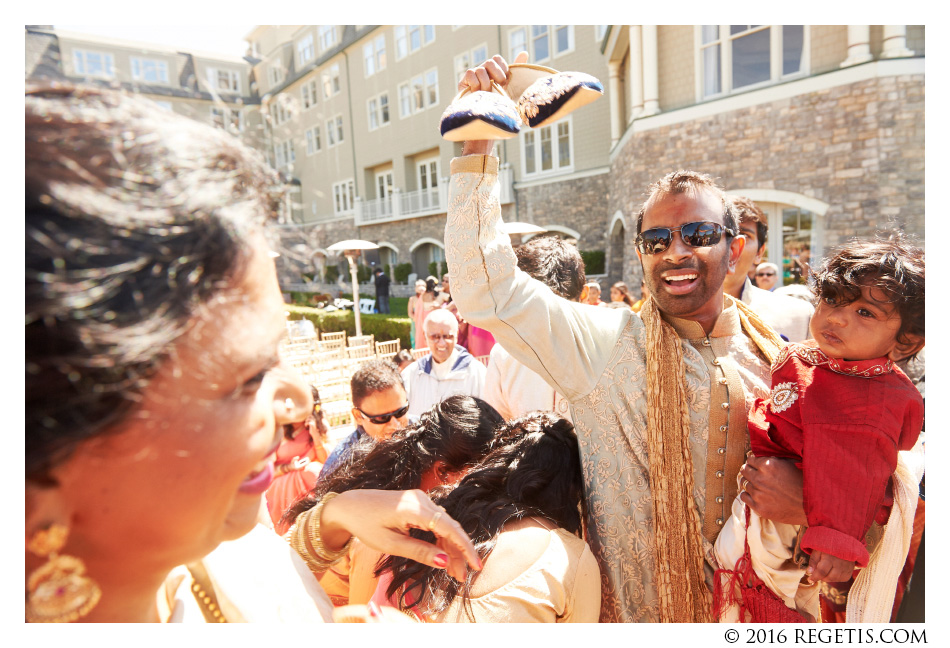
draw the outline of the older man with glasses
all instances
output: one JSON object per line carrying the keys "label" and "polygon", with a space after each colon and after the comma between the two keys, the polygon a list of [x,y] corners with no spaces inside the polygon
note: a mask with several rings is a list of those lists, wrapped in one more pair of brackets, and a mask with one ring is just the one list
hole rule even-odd
{"label": "older man with glasses", "polygon": [[[708,175],[685,171],[671,173],[654,184],[636,219],[636,248],[650,296],[638,316],[629,309],[603,309],[558,298],[549,288],[518,269],[508,236],[503,232],[498,193],[498,158],[493,156],[494,141],[467,141],[452,163],[445,245],[455,300],[464,318],[491,331],[511,355],[537,373],[570,402],[583,462],[589,543],[598,560],[602,576],[602,621],[711,621],[712,566],[705,561],[737,495],[740,467],[752,485],[742,498],[763,516],[795,522],[803,520],[800,472],[786,461],[750,459],[748,467],[742,467],[749,441],[746,422],[748,402],[769,392],[769,366],[783,341],[746,305],[723,293],[724,278],[734,270],[744,246],[730,202]],[[491,82],[507,84],[507,63],[499,55],[463,75],[458,89],[491,90]],[[789,483],[788,494],[777,487]]]}
{"label": "older man with glasses", "polygon": [[769,262],[764,262],[757,266],[755,275],[756,287],[767,291],[771,291],[775,288],[778,281],[778,268],[776,264]]}
{"label": "older man with glasses", "polygon": [[437,403],[452,395],[461,394],[481,398],[487,369],[462,346],[457,344],[458,320],[449,310],[439,309],[431,312],[424,321],[423,328],[429,353],[408,366],[401,373],[409,394],[409,416],[417,417]]}

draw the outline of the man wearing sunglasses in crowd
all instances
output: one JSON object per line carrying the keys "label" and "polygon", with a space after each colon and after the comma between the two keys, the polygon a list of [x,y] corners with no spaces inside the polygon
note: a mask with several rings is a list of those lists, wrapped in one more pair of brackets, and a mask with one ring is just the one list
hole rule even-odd
{"label": "man wearing sunglasses in crowd", "polygon": [[351,399],[353,406],[351,412],[356,425],[355,430],[338,443],[327,459],[318,478],[318,483],[344,464],[350,455],[354,446],[368,436],[376,440],[388,439],[397,429],[407,426],[409,419],[409,406],[406,390],[401,376],[398,370],[392,363],[382,360],[373,360],[363,364],[351,377]]}
{"label": "man wearing sunglasses in crowd", "polygon": [[[809,322],[815,310],[812,305],[803,300],[775,293],[752,284],[748,277],[750,271],[756,272],[764,254],[768,231],[767,218],[760,208],[750,199],[742,196],[731,196],[732,204],[738,223],[740,233],[747,241],[737,263],[735,273],[727,275],[724,284],[724,292],[744,302],[761,317],[786,341],[800,342],[810,337]],[[768,271],[775,278],[777,267],[773,264],[766,264],[772,267]]]}
{"label": "man wearing sunglasses in crowd", "polygon": [[[454,298],[463,317],[489,330],[511,355],[541,376],[570,402],[583,462],[589,543],[598,560],[603,582],[601,621],[710,621],[711,565],[705,560],[737,496],[739,470],[758,469],[742,499],[763,516],[794,522],[802,520],[800,473],[788,463],[752,459],[743,467],[748,441],[746,421],[748,402],[769,392],[769,358],[777,354],[783,341],[742,303],[723,293],[724,278],[734,270],[745,244],[726,194],[707,175],[685,171],[671,173],[654,184],[636,219],[636,247],[650,295],[638,316],[628,309],[603,309],[558,298],[549,288],[518,269],[508,236],[502,231],[494,141],[465,141],[461,157],[452,160],[445,242]],[[507,84],[507,63],[499,55],[463,75],[458,89],[491,90],[490,81]],[[523,52],[515,62],[527,62]]]}
{"label": "man wearing sunglasses in crowd", "polygon": [[481,398],[487,369],[463,347],[457,344],[458,321],[454,314],[445,309],[437,309],[429,313],[424,322],[423,329],[429,353],[406,367],[401,373],[409,395],[409,415],[415,418],[449,396],[461,394]]}

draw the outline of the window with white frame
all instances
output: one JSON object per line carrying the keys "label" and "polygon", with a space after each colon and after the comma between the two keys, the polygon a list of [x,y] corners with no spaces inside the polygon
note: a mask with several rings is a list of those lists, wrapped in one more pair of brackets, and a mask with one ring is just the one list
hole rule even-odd
{"label": "window with white frame", "polygon": [[354,186],[354,182],[351,178],[344,181],[333,184],[334,214],[342,214],[352,211],[355,203]]}
{"label": "window with white frame", "polygon": [[304,109],[308,109],[316,105],[318,94],[318,83],[316,79],[313,79],[303,85],[301,89],[302,101],[302,105]]}
{"label": "window with white frame", "polygon": [[299,66],[303,66],[314,58],[313,34],[308,34],[297,43],[297,61]]}
{"label": "window with white frame", "polygon": [[289,120],[292,116],[290,109],[286,103],[286,95],[280,93],[270,105],[269,109],[273,125],[278,126]]}
{"label": "window with white frame", "polygon": [[406,118],[412,114],[412,93],[409,83],[404,83],[399,85],[398,89],[400,112],[400,118]]}
{"label": "window with white frame", "polygon": [[420,75],[411,80],[412,96],[412,111],[415,113],[424,110],[425,102],[425,96],[424,77]]}
{"label": "window with white frame", "polygon": [[226,130],[239,132],[243,130],[243,115],[241,110],[227,107],[213,106],[211,109],[211,120],[213,125]]}
{"label": "window with white frame", "polygon": [[509,32],[509,53],[508,60],[513,61],[517,55],[519,53],[528,49],[527,44],[527,30],[524,28],[518,28]]}
{"label": "window with white frame", "polygon": [[320,151],[321,149],[320,128],[319,126],[315,126],[305,131],[306,147],[306,153],[308,156]]}
{"label": "window with white frame", "polygon": [[368,100],[369,131],[375,130],[380,127],[389,123],[390,119],[389,112],[388,97],[388,93],[381,93],[381,94]]}
{"label": "window with white frame", "polygon": [[569,118],[541,128],[524,132],[521,138],[524,176],[529,176],[567,171],[572,169],[573,148],[572,137],[572,120]]}
{"label": "window with white frame", "polygon": [[240,77],[237,71],[217,68],[210,68],[206,71],[209,84],[212,90],[239,93],[240,91]]}
{"label": "window with white frame", "polygon": [[438,158],[427,159],[417,162],[418,180],[418,187],[420,192],[421,204],[424,209],[438,206],[439,200],[437,190],[438,190],[440,171],[440,162]]}
{"label": "window with white frame", "polygon": [[385,36],[381,35],[365,44],[363,49],[364,65],[364,76],[369,77],[385,69],[386,65]]}
{"label": "window with white frame", "polygon": [[275,146],[275,154],[276,166],[279,168],[283,167],[295,162],[295,153],[292,140],[286,140],[278,143]]}
{"label": "window with white frame", "polygon": [[488,54],[487,45],[484,43],[476,47],[455,57],[454,62],[455,77],[458,78],[468,69],[478,66],[488,58]]}
{"label": "window with white frame", "polygon": [[321,76],[323,85],[324,97],[329,98],[341,91],[340,80],[340,69],[339,64],[335,64],[326,70],[324,70]]}
{"label": "window with white frame", "polygon": [[554,52],[556,57],[574,50],[574,33],[572,25],[553,25],[554,41]]}
{"label": "window with white frame", "polygon": [[551,25],[547,26],[533,25],[511,30],[508,35],[509,53],[511,60],[521,51],[528,51],[531,62],[539,62],[574,51],[574,36],[573,25]]}
{"label": "window with white frame", "polygon": [[169,83],[167,62],[152,59],[148,59],[137,57],[131,57],[132,78],[137,81],[156,83]]}
{"label": "window with white frame", "polygon": [[73,51],[73,58],[75,73],[82,76],[105,78],[115,78],[115,73],[114,62],[112,54],[78,49]]}
{"label": "window with white frame", "polygon": [[391,169],[387,171],[376,174],[377,198],[384,199],[390,196],[393,191],[393,173]]}
{"label": "window with white frame", "polygon": [[425,91],[426,105],[429,106],[437,105],[439,103],[438,82],[438,73],[437,68],[429,69],[425,74]]}
{"label": "window with white frame", "polygon": [[805,26],[800,25],[698,25],[698,55],[697,66],[699,70],[700,98],[707,98],[770,83],[806,72]]}
{"label": "window with white frame", "polygon": [[284,79],[284,68],[282,64],[278,63],[269,67],[268,72],[270,85],[273,86],[279,85]]}
{"label": "window with white frame", "polygon": [[337,35],[338,33],[337,26],[333,25],[322,25],[318,27],[318,31],[320,47],[321,52],[325,51],[334,46],[338,41]]}
{"label": "window with white frame", "polygon": [[342,115],[337,115],[326,122],[328,146],[329,148],[342,142],[344,138]]}
{"label": "window with white frame", "polygon": [[595,41],[602,41],[607,32],[609,25],[595,25]]}
{"label": "window with white frame", "polygon": [[435,37],[435,25],[398,25],[394,27],[394,38],[396,46],[396,59],[399,60],[418,50],[434,41]]}

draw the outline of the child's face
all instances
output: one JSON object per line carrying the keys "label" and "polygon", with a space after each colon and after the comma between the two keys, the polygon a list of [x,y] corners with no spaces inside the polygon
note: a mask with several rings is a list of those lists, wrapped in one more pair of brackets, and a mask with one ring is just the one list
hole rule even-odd
{"label": "child's face", "polygon": [[896,337],[901,325],[901,319],[894,305],[886,302],[886,296],[881,290],[864,286],[858,299],[851,303],[839,306],[829,297],[820,299],[810,325],[810,332],[821,350],[829,357],[853,361],[866,360],[887,356],[894,360],[899,359],[901,354],[897,352],[898,343]]}

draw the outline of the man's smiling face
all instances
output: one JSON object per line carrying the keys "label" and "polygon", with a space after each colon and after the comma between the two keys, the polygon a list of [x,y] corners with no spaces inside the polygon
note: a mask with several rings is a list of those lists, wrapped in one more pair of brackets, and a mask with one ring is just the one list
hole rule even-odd
{"label": "man's smiling face", "polygon": [[[698,321],[709,331],[723,308],[723,282],[730,267],[734,267],[744,244],[744,239],[727,237],[724,231],[720,242],[710,247],[691,247],[684,242],[680,232],[674,232],[670,247],[653,255],[639,254],[647,286],[662,311],[672,316]],[[673,228],[692,222],[707,221],[724,225],[722,199],[709,189],[700,188],[683,193],[659,195],[649,204],[643,215],[641,231],[662,227]]]}

